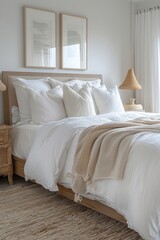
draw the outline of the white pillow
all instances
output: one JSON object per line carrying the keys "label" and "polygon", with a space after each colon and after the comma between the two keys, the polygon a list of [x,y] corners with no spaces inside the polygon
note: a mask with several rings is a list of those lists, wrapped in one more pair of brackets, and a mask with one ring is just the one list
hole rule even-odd
{"label": "white pillow", "polygon": [[92,86],[96,87],[100,87],[101,85],[101,79],[99,79],[91,81],[86,81],[75,79],[76,80],[71,80],[64,82],[62,82],[58,80],[52,78],[48,78],[48,80],[49,82],[52,87],[53,88],[57,86],[58,85],[62,87],[63,87],[64,84],[66,84],[70,86],[72,86],[76,84],[79,88],[81,88],[87,85],[88,86],[92,87]]}
{"label": "white pillow", "polygon": [[85,87],[81,88],[77,93],[75,90],[68,86],[64,84],[63,89],[63,98],[67,115],[69,116],[67,117],[76,117],[89,116],[96,115],[96,114],[93,101],[92,96],[90,92],[89,88]]}
{"label": "white pillow", "polygon": [[92,86],[96,87],[100,87],[101,85],[101,79],[91,80],[93,81],[88,81],[76,79],[77,80],[72,80],[67,82],[67,84],[70,86],[74,86],[72,85],[76,84],[81,88],[85,86],[92,87]]}
{"label": "white pillow", "polygon": [[12,106],[11,110],[12,124],[15,124],[21,121],[20,116],[19,108],[16,106]]}
{"label": "white pillow", "polygon": [[63,88],[63,85],[67,82],[63,82],[52,78],[48,77],[48,81],[53,89],[54,88],[57,86],[61,86],[59,87]]}
{"label": "white pillow", "polygon": [[66,118],[66,114],[63,101],[63,92],[60,86],[57,86],[57,87],[46,92],[42,91],[37,91],[33,89],[29,89],[29,87],[27,90],[29,94],[30,99],[31,115],[31,119],[33,123],[42,124],[42,123],[46,123],[50,121],[56,121],[61,119]]}
{"label": "white pillow", "polygon": [[[93,85],[91,88],[90,88],[93,100],[96,113],[98,116],[99,113],[95,100],[93,93],[93,92],[95,88]],[[107,90],[106,86],[103,84],[101,85],[99,86],[101,87],[95,87],[99,89]]]}
{"label": "white pillow", "polygon": [[15,88],[17,99],[18,104],[19,108],[21,121],[30,122],[31,120],[31,114],[30,109],[29,98],[28,94],[26,90],[26,87],[29,87],[33,89],[47,91],[52,88],[51,87],[50,84],[49,84],[47,79],[28,80],[25,79],[12,77],[12,82]]}
{"label": "white pillow", "polygon": [[95,88],[93,86],[92,91],[92,93],[96,104],[99,112],[99,114],[101,114],[113,112],[124,112],[124,109],[120,96],[117,86],[115,86],[115,87],[111,89],[107,89]]}
{"label": "white pillow", "polygon": [[21,85],[19,86],[24,86],[38,90],[49,91],[47,90],[51,89],[51,87],[49,83],[47,78],[41,79],[25,79],[18,77],[10,77],[12,78],[12,82],[14,86]]}

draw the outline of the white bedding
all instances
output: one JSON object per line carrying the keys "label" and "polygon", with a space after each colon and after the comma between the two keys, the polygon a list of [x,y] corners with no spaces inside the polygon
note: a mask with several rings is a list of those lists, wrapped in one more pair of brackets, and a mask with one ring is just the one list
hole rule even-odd
{"label": "white bedding", "polygon": [[[160,133],[151,133],[140,137],[133,145],[130,151],[125,171],[124,178],[121,180],[103,180],[97,181],[93,184],[88,185],[87,196],[93,199],[97,199],[111,206],[126,217],[129,227],[134,229],[146,240],[160,239],[160,193],[159,188],[160,176],[159,172],[160,168]],[[127,112],[125,113],[114,113],[101,115],[92,117],[72,118],[65,119],[55,122],[51,122],[43,126],[37,133],[27,159],[25,166],[25,176],[26,180],[33,179],[47,189],[54,191],[58,191],[57,182],[71,188],[72,186],[72,179],[71,175],[75,151],[79,136],[82,130],[87,127],[93,125],[101,124],[112,121],[126,121],[141,117],[153,115],[148,113],[138,112]]]}
{"label": "white bedding", "polygon": [[12,153],[13,155],[18,157],[22,159],[27,159],[28,154],[30,150],[35,137],[37,133],[37,132],[42,125],[37,125],[26,123],[28,124],[21,124],[13,125],[12,130]]}

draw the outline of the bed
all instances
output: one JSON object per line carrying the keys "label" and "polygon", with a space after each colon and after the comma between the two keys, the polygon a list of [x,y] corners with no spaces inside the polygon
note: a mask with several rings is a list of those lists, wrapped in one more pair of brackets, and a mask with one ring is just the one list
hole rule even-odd
{"label": "bed", "polygon": [[[129,227],[134,229],[145,239],[160,239],[160,212],[159,179],[156,179],[160,166],[159,160],[160,146],[159,128],[158,127],[160,115],[141,112],[123,112],[119,111],[116,113],[109,113],[91,116],[91,117],[71,117],[68,119],[65,118],[55,123],[50,122],[45,124],[34,124],[31,134],[24,135],[31,130],[31,126],[27,123],[20,124],[13,127],[13,137],[19,136],[19,139],[28,139],[27,142],[34,143],[26,147],[25,151],[19,155],[18,147],[13,147],[14,173],[18,175],[26,178],[26,180],[35,180],[36,176],[34,169],[41,171],[39,166],[40,162],[35,161],[33,165],[29,165],[24,175],[24,170],[27,165],[25,157],[27,157],[27,163],[32,162],[32,158],[36,156],[40,159],[42,155],[50,169],[54,165],[49,160],[48,153],[46,154],[44,150],[51,153],[48,146],[54,143],[54,151],[56,152],[59,147],[60,150],[64,144],[68,145],[68,138],[58,136],[60,131],[66,136],[68,133],[66,129],[71,130],[70,139],[72,139],[67,150],[65,162],[59,169],[63,169],[62,173],[55,173],[57,185],[51,186],[44,185],[37,175],[36,182],[42,185],[46,188],[52,191],[59,191],[60,194],[70,199],[74,199],[84,205],[124,223],[127,223]],[[72,168],[76,145],[82,130],[87,129],[91,126],[105,124],[107,118],[107,123],[115,122],[117,124],[137,119],[143,119],[148,118],[156,119],[157,127],[150,127],[150,132],[145,135],[140,136],[131,149],[130,153],[129,163],[127,162],[127,168],[124,179],[116,180],[115,179],[101,180],[93,186],[87,186],[87,193],[77,194],[71,190],[72,178]],[[3,72],[3,82],[7,85],[7,90],[4,95],[4,115],[6,124],[11,124],[11,106],[17,106],[15,90],[12,83],[13,77],[29,80],[34,79],[35,81],[41,78],[52,78],[62,82],[75,81],[80,78],[83,81],[91,82],[97,79],[102,79],[102,75],[92,74],[69,74],[33,72]],[[145,173],[141,173],[142,168],[144,168],[144,163],[139,163],[141,158],[147,161],[145,166],[149,176],[145,181],[141,179],[146,177]],[[48,142],[43,150],[39,146],[43,145],[43,138],[45,134]],[[51,139],[51,132],[55,132],[56,140]],[[146,200],[145,209],[140,210],[142,205]],[[155,172],[153,179],[150,179],[153,169]],[[47,175],[47,179],[50,174],[50,170],[46,169]],[[138,198],[142,191],[144,195]],[[137,209],[142,212],[138,215]],[[20,140],[18,146],[24,141]],[[105,183],[106,191],[102,185]],[[105,191],[107,198],[103,197]],[[27,176],[27,171],[32,175]],[[152,157],[153,163],[149,163]],[[129,185],[127,180],[131,178]],[[146,206],[149,209],[146,213]],[[142,180],[145,184],[140,184]],[[134,189],[129,189],[131,185]],[[149,221],[145,223],[145,218]],[[147,167],[151,164],[149,170]],[[130,209],[128,213],[126,209]],[[28,156],[26,151],[29,151]],[[73,131],[73,125],[75,130]],[[77,128],[79,131],[77,134]],[[135,176],[137,173],[137,179]],[[154,189],[152,185],[154,183]],[[150,191],[147,190],[149,187]]]}

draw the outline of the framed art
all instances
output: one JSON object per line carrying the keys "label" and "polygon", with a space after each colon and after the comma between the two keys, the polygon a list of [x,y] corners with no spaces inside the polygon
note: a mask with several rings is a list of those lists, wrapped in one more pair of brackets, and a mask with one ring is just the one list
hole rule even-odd
{"label": "framed art", "polygon": [[37,9],[32,8],[24,7],[24,32],[25,54],[25,65],[26,67],[47,68],[56,68],[56,16],[55,12],[53,12]]}
{"label": "framed art", "polygon": [[62,14],[60,15],[61,19],[61,68],[63,69],[82,70],[86,70],[87,68],[87,18],[83,17],[74,16],[66,14]]}

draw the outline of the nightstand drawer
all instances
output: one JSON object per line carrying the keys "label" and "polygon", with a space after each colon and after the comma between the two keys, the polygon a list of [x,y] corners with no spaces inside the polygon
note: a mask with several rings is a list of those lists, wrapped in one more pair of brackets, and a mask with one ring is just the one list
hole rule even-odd
{"label": "nightstand drawer", "polygon": [[3,130],[1,131],[0,132],[0,145],[8,143],[9,139],[9,132],[5,130],[6,131]]}
{"label": "nightstand drawer", "polygon": [[9,184],[13,184],[13,166],[11,154],[11,126],[7,125],[0,125],[0,176],[4,176],[7,175],[8,177]]}
{"label": "nightstand drawer", "polygon": [[8,157],[7,159],[8,152],[8,148],[1,148],[0,151],[0,165],[7,164],[8,164]]}

